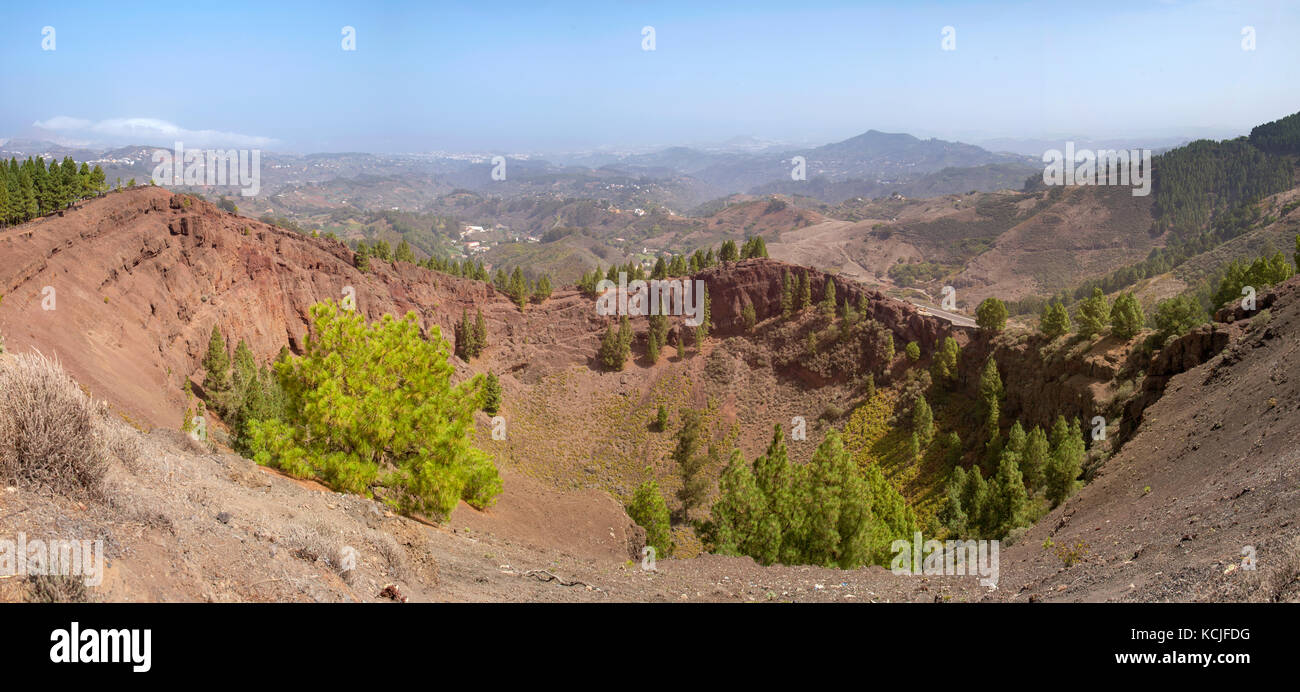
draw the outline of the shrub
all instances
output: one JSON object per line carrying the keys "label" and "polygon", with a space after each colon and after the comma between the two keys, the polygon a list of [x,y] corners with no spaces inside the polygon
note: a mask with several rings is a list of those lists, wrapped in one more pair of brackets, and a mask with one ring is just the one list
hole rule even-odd
{"label": "shrub", "polygon": [[97,407],[65,373],[59,364],[38,353],[17,355],[10,364],[0,367],[0,478],[6,483],[35,488],[47,488],[62,492],[100,491],[107,468],[104,427]]}
{"label": "shrub", "polygon": [[657,557],[666,557],[672,554],[673,545],[668,508],[657,483],[653,480],[648,480],[637,487],[632,500],[628,507],[628,515],[640,526],[646,530],[648,545],[654,547]]}
{"label": "shrub", "polygon": [[920,358],[921,354],[918,342],[913,341],[908,343],[905,349],[905,353],[908,359],[914,362]]}

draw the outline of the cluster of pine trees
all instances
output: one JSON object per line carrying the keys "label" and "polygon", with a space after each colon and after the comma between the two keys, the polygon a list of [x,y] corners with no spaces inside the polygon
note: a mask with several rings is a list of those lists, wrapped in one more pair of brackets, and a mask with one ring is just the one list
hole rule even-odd
{"label": "cluster of pine trees", "polygon": [[553,289],[548,275],[543,275],[535,282],[525,277],[521,268],[517,266],[508,276],[503,269],[498,269],[492,280],[492,285],[498,290],[506,294],[523,310],[530,301],[543,302],[551,296]]}
{"label": "cluster of pine trees", "polygon": [[456,355],[466,362],[478,356],[487,344],[487,331],[485,321],[481,309],[477,310],[475,320],[471,323],[466,310],[462,309],[462,318],[454,326],[454,350]]}
{"label": "cluster of pine trees", "polygon": [[631,351],[631,344],[634,337],[628,316],[623,315],[620,320],[617,329],[612,325],[608,327],[602,338],[598,353],[598,358],[603,366],[611,370],[622,370]]}
{"label": "cluster of pine trees", "polygon": [[733,262],[740,259],[765,258],[769,256],[763,236],[752,236],[745,241],[743,247],[738,248],[735,241],[729,239],[723,242],[718,253],[718,259],[722,262]]}
{"label": "cluster of pine trees", "polygon": [[[242,338],[239,342],[232,357],[219,327],[213,326],[207,352],[201,363],[205,372],[204,387],[207,397],[207,405],[221,416],[231,430],[231,447],[243,453],[250,453],[250,427],[257,420],[284,419],[286,401],[285,394],[274,374],[265,364],[259,367],[251,350]],[[280,363],[290,358],[287,348],[282,348],[275,362]]]}
{"label": "cluster of pine trees", "polygon": [[19,224],[70,206],[79,200],[99,194],[107,189],[104,171],[97,165],[92,168],[84,162],[79,165],[70,157],[65,157],[61,163],[51,160],[48,165],[43,157],[30,157],[21,163],[12,157],[8,162],[0,161],[0,226]]}
{"label": "cluster of pine trees", "polygon": [[[1284,281],[1294,275],[1295,269],[1287,260],[1280,250],[1271,257],[1259,257],[1248,263],[1241,260],[1233,261],[1223,271],[1223,276],[1219,282],[1218,289],[1211,300],[1213,306],[1219,307],[1231,301],[1241,300],[1243,287],[1250,286],[1258,290]],[[1297,236],[1297,248],[1300,253],[1300,236]]]}
{"label": "cluster of pine trees", "polygon": [[720,262],[768,256],[765,240],[760,236],[751,236],[739,250],[734,240],[723,241],[719,251],[715,253],[712,247],[698,249],[690,255],[675,254],[666,260],[663,256],[659,257],[648,274],[639,262],[630,261],[622,265],[612,265],[604,271],[598,266],[591,271],[582,275],[577,284],[578,289],[590,296],[595,295],[599,283],[603,278],[618,284],[620,273],[625,273],[628,281],[654,279],[662,279],[692,275],[704,269],[715,266]]}
{"label": "cluster of pine trees", "polygon": [[407,241],[403,239],[395,250],[384,240],[380,239],[371,244],[361,241],[357,243],[355,249],[354,266],[362,272],[369,271],[371,258],[392,262],[405,262],[453,276],[481,281],[508,295],[522,310],[530,302],[541,303],[550,298],[553,292],[553,287],[549,276],[544,274],[534,282],[524,276],[522,269],[517,266],[510,275],[500,268],[491,275],[481,262],[460,261],[431,257],[418,261]]}
{"label": "cluster of pine trees", "polygon": [[[1180,235],[1192,234],[1206,228],[1214,215],[1291,187],[1293,183],[1291,165],[1285,158],[1270,154],[1256,147],[1246,137],[1217,142],[1206,140],[1195,141],[1160,155],[1153,160],[1154,176],[1154,207],[1157,233],[1171,230]],[[1257,138],[1257,142],[1268,138],[1265,133]]]}
{"label": "cluster of pine trees", "polygon": [[1076,307],[1077,330],[1067,308],[1059,301],[1047,303],[1040,314],[1039,331],[1051,340],[1073,332],[1088,338],[1104,332],[1108,326],[1112,335],[1125,340],[1132,338],[1144,327],[1146,318],[1135,295],[1130,292],[1117,296],[1113,306],[1099,288],[1094,288],[1092,296],[1081,301]]}
{"label": "cluster of pine trees", "polygon": [[728,555],[747,555],[764,564],[809,564],[850,569],[867,564],[888,564],[892,540],[911,536],[916,529],[915,513],[874,463],[862,470],[845,449],[838,431],[830,430],[806,466],[789,462],[782,430],[778,425],[767,451],[750,465],[734,450],[719,482],[720,496],[711,509],[712,521],[703,528],[715,552]]}
{"label": "cluster of pine trees", "polygon": [[1079,485],[1078,477],[1086,454],[1086,449],[1078,418],[1068,425],[1063,415],[1058,417],[1049,434],[1036,425],[1027,435],[1018,420],[1011,429],[1006,443],[1000,450],[995,473],[986,480],[977,464],[968,472],[958,465],[951,472],[946,488],[946,501],[939,517],[949,531],[962,538],[1000,539],[1015,529],[1032,524],[1050,507],[1055,507],[1076,491]]}
{"label": "cluster of pine trees", "polygon": [[[1250,286],[1257,290],[1285,281],[1295,273],[1295,268],[1280,250],[1271,255],[1258,257],[1254,261],[1236,260],[1220,270],[1216,279],[1209,279],[1200,286],[1181,295],[1158,302],[1151,318],[1158,334],[1165,339],[1183,334],[1206,321],[1211,313],[1226,304],[1241,299],[1243,287]],[[1040,332],[1052,339],[1073,332],[1089,337],[1102,333],[1109,324],[1111,334],[1122,339],[1129,339],[1138,334],[1146,324],[1147,319],[1136,297],[1131,292],[1121,293],[1111,305],[1101,287],[1094,284],[1090,296],[1078,301],[1073,321],[1068,310],[1060,299],[1046,302],[1040,315]],[[1300,264],[1300,236],[1296,236],[1296,261]]]}
{"label": "cluster of pine trees", "polygon": [[791,271],[785,270],[782,279],[781,304],[783,317],[788,318],[792,315],[812,306],[811,282],[807,271],[801,271],[792,277]]}
{"label": "cluster of pine trees", "polygon": [[1295,113],[1275,121],[1254,127],[1249,136],[1249,142],[1256,147],[1268,153],[1280,155],[1300,155],[1300,113]]}

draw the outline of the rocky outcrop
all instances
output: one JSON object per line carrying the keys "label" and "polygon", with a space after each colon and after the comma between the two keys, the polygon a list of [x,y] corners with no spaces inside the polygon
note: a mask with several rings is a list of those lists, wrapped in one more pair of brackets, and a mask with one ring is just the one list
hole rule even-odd
{"label": "rocky outcrop", "polygon": [[1140,426],[1146,409],[1162,397],[1169,381],[1175,376],[1203,364],[1220,353],[1233,339],[1239,330],[1215,322],[1197,328],[1167,343],[1151,357],[1141,389],[1125,405],[1120,432],[1120,442],[1128,439]]}
{"label": "rocky outcrop", "polygon": [[868,309],[865,317],[879,321],[893,332],[898,348],[911,341],[917,341],[925,354],[931,352],[942,338],[950,334],[961,334],[964,343],[970,330],[953,326],[940,318],[920,314],[915,306],[893,298],[845,277],[839,277],[811,268],[768,259],[749,259],[708,268],[694,277],[705,281],[708,288],[715,333],[723,336],[743,333],[745,329],[742,314],[746,304],[753,305],[758,320],[781,315],[782,280],[787,271],[794,277],[804,274],[808,277],[813,301],[819,300],[824,293],[827,280],[834,280],[837,300],[857,305],[860,298],[865,297]]}

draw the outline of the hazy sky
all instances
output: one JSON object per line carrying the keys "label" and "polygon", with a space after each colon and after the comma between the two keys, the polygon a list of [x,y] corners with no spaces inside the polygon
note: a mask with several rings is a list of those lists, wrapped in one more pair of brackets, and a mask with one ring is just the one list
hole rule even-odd
{"label": "hazy sky", "polygon": [[[0,137],[33,136],[98,143],[223,144],[298,151],[425,151],[430,150],[539,151],[720,141],[740,134],[800,143],[834,141],[873,129],[972,141],[993,137],[1228,135],[1248,132],[1250,126],[1300,110],[1300,0],[1017,2],[825,2],[814,0],[722,2],[331,2],[234,2],[5,3],[0,10]],[[342,50],[343,26],[356,27],[356,51]],[[956,50],[942,50],[943,27],[955,28]],[[655,51],[642,50],[644,26],[655,29]],[[1254,26],[1256,50],[1242,50],[1245,26]],[[45,26],[54,27],[55,50],[41,50]]]}

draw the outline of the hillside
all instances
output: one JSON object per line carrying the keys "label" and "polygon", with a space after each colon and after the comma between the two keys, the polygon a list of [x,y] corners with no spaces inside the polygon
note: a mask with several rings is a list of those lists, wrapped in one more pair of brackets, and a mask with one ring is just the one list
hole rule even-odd
{"label": "hillside", "polygon": [[[114,451],[106,490],[95,498],[18,488],[0,495],[4,531],[63,524],[111,537],[109,600],[376,600],[387,582],[415,600],[877,600],[994,599],[1165,600],[1295,598],[1286,569],[1286,526],[1296,520],[1295,420],[1300,414],[1300,393],[1284,374],[1295,370],[1300,329],[1300,278],[1260,297],[1265,314],[1191,332],[1151,355],[1113,338],[1051,344],[1018,331],[991,338],[950,324],[858,282],[835,279],[836,296],[859,310],[855,323],[811,309],[782,316],[782,279],[788,273],[806,277],[814,298],[829,289],[831,274],[760,258],[707,268],[695,277],[708,285],[714,330],[701,346],[665,348],[656,364],[645,358],[645,318],[633,319],[632,357],[621,372],[601,368],[595,355],[609,319],[595,314],[591,298],[568,288],[523,311],[486,284],[374,259],[368,272],[358,272],[345,245],[264,225],[160,188],[143,187],[92,198],[60,213],[0,231],[0,328],[8,354],[44,353],[110,409],[97,424]],[[807,419],[808,442],[790,442],[791,459],[805,463],[826,430],[844,428],[861,463],[876,463],[927,520],[948,468],[902,455],[905,426],[889,421],[948,335],[962,347],[959,378],[934,400],[937,425],[976,446],[981,423],[973,413],[984,361],[996,357],[1006,391],[1004,420],[1046,425],[1054,415],[1117,418],[1116,439],[1086,472],[1093,481],[1016,538],[1002,554],[1002,588],[988,594],[959,578],[927,580],[892,575],[878,566],[844,572],[818,567],[761,567],[751,559],[703,555],[687,527],[677,526],[680,553],[649,574],[634,566],[645,537],[622,510],[636,484],[653,477],[677,509],[673,436],[650,425],[659,404],[677,418],[687,408],[704,411],[708,430],[752,459],[761,453],[774,425]],[[507,440],[491,439],[487,414],[478,414],[478,444],[492,455],[506,481],[498,505],[480,512],[462,504],[441,527],[389,514],[377,503],[288,477],[179,434],[186,379],[203,396],[200,360],[214,324],[232,341],[246,340],[260,363],[303,346],[310,304],[340,297],[350,285],[366,318],[415,311],[423,329],[449,335],[462,310],[482,309],[488,326],[488,348],[470,363],[453,357],[458,379],[489,370],[501,376]],[[1259,574],[1227,570],[1244,544],[1260,550]],[[1066,568],[1046,543],[1087,546],[1085,558]],[[359,570],[338,570],[338,551],[346,544],[360,551]],[[977,205],[972,213],[992,224],[1013,222],[1028,211],[1001,217]],[[914,341],[921,356],[914,366],[901,351]],[[27,598],[12,582],[0,599]],[[758,207],[731,208],[738,224]],[[712,464],[703,471],[712,486],[722,469]],[[879,358],[884,337],[899,349]],[[979,463],[973,446],[957,462]],[[918,230],[901,237],[937,243]]]}

